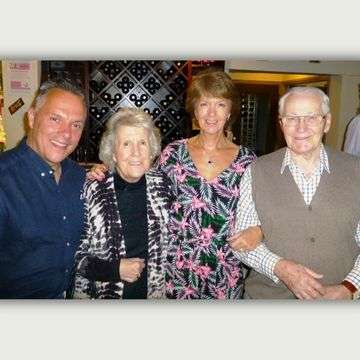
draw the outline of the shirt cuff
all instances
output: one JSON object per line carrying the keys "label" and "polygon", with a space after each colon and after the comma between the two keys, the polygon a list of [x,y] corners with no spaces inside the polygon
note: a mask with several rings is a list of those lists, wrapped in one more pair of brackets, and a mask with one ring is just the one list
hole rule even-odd
{"label": "shirt cuff", "polygon": [[359,291],[360,287],[360,269],[354,268],[353,268],[351,272],[348,274],[344,280],[348,281],[354,285]]}
{"label": "shirt cuff", "polygon": [[274,268],[278,261],[282,259],[281,257],[271,252],[269,252],[269,253],[265,255],[263,260],[261,264],[261,266],[263,270],[265,275],[275,282],[276,284],[279,283],[280,279],[274,274]]}

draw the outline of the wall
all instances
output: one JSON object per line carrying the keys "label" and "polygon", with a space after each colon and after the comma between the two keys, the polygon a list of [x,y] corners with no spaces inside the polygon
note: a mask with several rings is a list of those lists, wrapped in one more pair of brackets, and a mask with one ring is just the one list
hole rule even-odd
{"label": "wall", "polygon": [[271,72],[321,74],[331,75],[330,80],[329,95],[331,103],[332,122],[332,126],[326,138],[326,143],[334,148],[341,149],[347,125],[352,118],[356,115],[356,111],[359,106],[358,84],[360,84],[360,61],[322,61],[319,63],[310,63],[307,61],[290,61],[286,62],[276,61],[250,61],[230,60],[225,63],[225,69],[228,71],[242,70],[243,71],[257,71],[262,72],[267,71]]}
{"label": "wall", "polygon": [[[5,149],[10,149],[17,145],[25,133],[24,121],[26,113],[32,102],[35,94],[39,86],[41,73],[40,61],[15,61],[10,60],[6,61],[2,61],[3,91],[4,101],[3,121],[7,139]],[[24,105],[17,111],[11,115],[8,108],[12,104],[20,98],[24,101]]]}

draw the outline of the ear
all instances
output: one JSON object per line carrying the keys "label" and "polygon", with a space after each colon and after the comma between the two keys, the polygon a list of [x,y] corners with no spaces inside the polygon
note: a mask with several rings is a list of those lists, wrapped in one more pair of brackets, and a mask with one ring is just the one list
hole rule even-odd
{"label": "ear", "polygon": [[34,125],[35,117],[35,110],[34,108],[30,108],[27,113],[28,123],[29,128],[32,129]]}
{"label": "ear", "polygon": [[329,113],[325,116],[325,120],[324,133],[327,133],[329,131],[331,124],[331,114]]}
{"label": "ear", "polygon": [[112,158],[115,164],[116,164],[117,161],[116,160],[115,154],[113,152]]}
{"label": "ear", "polygon": [[278,120],[280,128],[282,131],[283,133],[284,131],[284,126],[281,118],[279,115]]}

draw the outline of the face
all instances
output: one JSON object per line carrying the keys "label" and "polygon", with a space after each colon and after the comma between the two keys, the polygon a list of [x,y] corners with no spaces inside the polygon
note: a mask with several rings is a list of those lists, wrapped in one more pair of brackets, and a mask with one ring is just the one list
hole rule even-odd
{"label": "face", "polygon": [[73,152],[79,141],[84,127],[86,116],[86,109],[82,97],[60,89],[51,89],[46,96],[43,104],[36,110],[32,107],[28,113],[29,127],[30,129],[27,141],[28,145],[46,161],[51,166],[57,165]]}
{"label": "face", "polygon": [[226,123],[230,117],[231,111],[231,101],[227,99],[222,98],[218,98],[210,96],[202,96],[196,103],[194,112],[195,116],[198,121],[201,131],[208,134],[216,134],[222,132]]}
{"label": "face", "polygon": [[117,131],[115,145],[115,150],[113,155],[113,159],[115,162],[115,166],[118,173],[125,181],[134,183],[138,181],[150,167],[151,163],[150,154],[150,147],[148,129],[128,126],[120,126]]}
{"label": "face", "polygon": [[[306,124],[304,118],[302,118],[293,126],[288,126],[284,119],[280,120],[280,124],[284,134],[287,145],[295,156],[310,156],[319,151],[323,135],[329,131],[331,120],[331,115],[329,114],[323,117],[319,116],[315,124]],[[318,96],[309,94],[291,94],[286,100],[284,106],[284,112],[283,116],[300,116],[322,114],[321,105],[321,100]]]}

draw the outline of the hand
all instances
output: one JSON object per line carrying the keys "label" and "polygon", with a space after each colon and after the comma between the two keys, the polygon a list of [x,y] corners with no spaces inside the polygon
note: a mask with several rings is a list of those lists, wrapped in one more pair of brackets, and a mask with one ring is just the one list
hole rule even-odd
{"label": "hand", "polygon": [[274,270],[275,275],[279,277],[289,289],[289,290],[293,292],[297,298],[310,300],[311,299],[318,299],[325,295],[325,290],[321,283],[315,279],[321,279],[324,276],[321,274],[317,274],[312,270],[302,265],[296,263],[292,261],[281,259],[276,264]]}
{"label": "hand", "polygon": [[348,299],[346,300],[352,299],[352,295],[350,291],[344,286],[340,284],[338,285],[334,285],[326,286],[324,287],[325,291],[325,293],[322,299],[333,300]]}
{"label": "hand", "polygon": [[131,283],[137,281],[140,276],[145,266],[145,262],[144,259],[136,258],[122,258],[120,261],[119,271],[121,280]]}
{"label": "hand", "polygon": [[261,228],[258,226],[251,226],[245,230],[238,233],[232,236],[227,240],[230,246],[233,250],[241,252],[244,251],[250,251],[255,249],[260,243],[262,241],[263,235]]}
{"label": "hand", "polygon": [[87,179],[94,180],[102,181],[105,177],[105,173],[108,171],[108,167],[104,164],[95,164],[87,173],[86,175]]}

